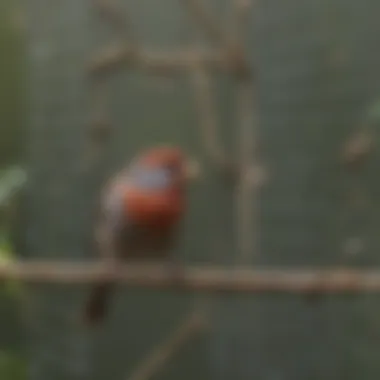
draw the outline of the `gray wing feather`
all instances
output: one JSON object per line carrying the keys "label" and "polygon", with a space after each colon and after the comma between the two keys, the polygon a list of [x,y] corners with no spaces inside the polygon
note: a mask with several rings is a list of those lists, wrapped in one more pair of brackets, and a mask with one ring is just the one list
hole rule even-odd
{"label": "gray wing feather", "polygon": [[99,246],[101,256],[106,259],[114,260],[118,257],[117,246],[119,237],[128,222],[125,211],[122,198],[123,194],[120,190],[121,186],[125,185],[126,180],[123,176],[119,176],[110,183],[107,187],[102,200],[102,205],[101,215],[96,234],[97,242]]}

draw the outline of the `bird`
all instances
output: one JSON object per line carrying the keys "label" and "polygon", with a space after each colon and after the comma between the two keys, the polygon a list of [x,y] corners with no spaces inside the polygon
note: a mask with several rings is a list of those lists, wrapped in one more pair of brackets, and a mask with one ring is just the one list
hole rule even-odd
{"label": "bird", "polygon": [[[199,169],[197,162],[190,159],[185,155],[181,148],[174,146],[155,146],[146,149],[139,153],[106,184],[100,203],[100,211],[95,230],[95,243],[100,255],[108,263],[116,267],[122,261],[162,260],[175,265],[171,268],[179,268],[177,259],[173,250],[177,238],[180,223],[186,211],[187,187],[187,182],[197,176]],[[85,306],[84,315],[84,321],[86,325],[96,325],[104,321],[108,308],[108,304],[115,282],[111,280],[104,280],[93,286]]]}

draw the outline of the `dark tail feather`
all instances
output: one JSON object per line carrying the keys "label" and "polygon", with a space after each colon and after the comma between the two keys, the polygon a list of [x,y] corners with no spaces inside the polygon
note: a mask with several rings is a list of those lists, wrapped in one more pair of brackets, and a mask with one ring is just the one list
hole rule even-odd
{"label": "dark tail feather", "polygon": [[85,306],[84,315],[84,322],[88,325],[95,325],[101,323],[104,319],[106,314],[111,293],[113,284],[109,282],[98,284],[91,290],[90,296]]}

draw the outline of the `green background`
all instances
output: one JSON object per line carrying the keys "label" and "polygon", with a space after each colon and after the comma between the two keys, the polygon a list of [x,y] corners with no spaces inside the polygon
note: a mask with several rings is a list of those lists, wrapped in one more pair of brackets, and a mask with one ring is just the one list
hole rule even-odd
{"label": "green background", "polygon": [[[256,70],[263,158],[270,180],[260,194],[261,255],[255,258],[255,264],[291,267],[309,265],[379,266],[379,225],[378,136],[376,120],[370,120],[374,133],[375,151],[366,165],[354,174],[341,167],[339,157],[343,143],[367,118],[368,109],[378,100],[380,52],[378,46],[380,2],[374,0],[265,0],[257,2],[246,36],[249,57]],[[178,253],[187,261],[206,261],[212,255],[214,261],[229,262],[235,253],[234,208],[231,188],[221,181],[204,152],[199,139],[193,94],[187,77],[153,78],[130,71],[115,72],[108,80],[109,114],[113,129],[110,140],[97,156],[89,156],[89,122],[91,118],[91,88],[86,69],[89,60],[99,48],[113,40],[109,26],[98,18],[89,0],[28,0],[24,5],[26,16],[28,115],[26,121],[28,141],[27,165],[29,177],[24,213],[23,256],[78,259],[91,256],[89,240],[93,210],[102,179],[117,168],[142,147],[159,142],[180,144],[201,159],[206,173],[191,191],[190,211],[185,221]],[[215,297],[210,333],[189,345],[156,379],[270,379],[377,379],[380,374],[380,365],[377,357],[379,329],[379,300],[377,296],[362,294],[354,297],[327,296],[312,300],[289,295],[273,296],[264,295]],[[29,379],[123,379],[138,360],[178,322],[192,303],[191,297],[174,292],[132,291],[120,288],[107,323],[102,330],[90,336],[78,326],[76,317],[86,295],[85,288],[40,286],[28,293],[29,309],[27,316],[31,361]],[[128,2],[128,11],[140,43],[158,48],[175,48],[187,42],[192,29],[187,15],[175,0],[134,0]],[[221,136],[232,156],[237,152],[233,81],[225,75],[215,75],[216,96],[221,123]],[[10,85],[15,97],[2,115],[15,118],[1,124],[19,126],[21,116],[17,74]],[[231,15],[230,1],[209,1],[215,15],[227,21]],[[358,255],[347,255],[345,248],[352,239],[360,239],[364,248]],[[7,134],[13,142],[20,135],[10,126]],[[6,84],[12,76],[0,71]],[[11,148],[8,159],[17,154],[17,148]],[[16,327],[7,331],[17,333]]]}

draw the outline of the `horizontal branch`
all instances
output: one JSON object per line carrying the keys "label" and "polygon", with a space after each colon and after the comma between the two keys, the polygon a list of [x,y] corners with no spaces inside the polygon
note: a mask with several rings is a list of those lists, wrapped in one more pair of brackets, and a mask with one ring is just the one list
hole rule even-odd
{"label": "horizontal branch", "polygon": [[112,46],[99,53],[92,60],[89,67],[90,73],[96,75],[106,73],[125,66],[133,67],[150,72],[159,72],[169,73],[184,70],[191,69],[195,62],[201,61],[206,67],[210,67],[221,70],[228,70],[230,66],[225,53],[217,51],[197,51],[187,50],[167,52],[144,50],[140,51],[124,46]]}
{"label": "horizontal branch", "polygon": [[25,262],[0,264],[0,280],[13,279],[29,282],[73,284],[97,282],[106,279],[110,279],[136,287],[142,287],[160,289],[177,289],[190,291],[229,292],[293,292],[297,293],[320,292],[380,292],[380,270],[356,270],[340,268],[334,269],[258,269],[252,270],[244,268],[238,269],[226,269],[214,266],[187,267],[182,269],[180,275],[173,276],[173,268],[168,268],[163,265],[153,264],[131,264],[120,266],[113,270],[98,263],[81,263],[29,261]]}

